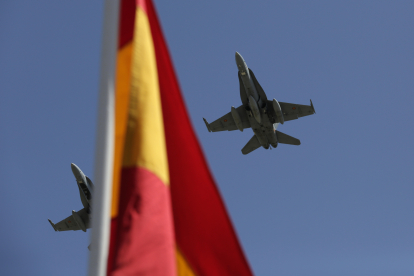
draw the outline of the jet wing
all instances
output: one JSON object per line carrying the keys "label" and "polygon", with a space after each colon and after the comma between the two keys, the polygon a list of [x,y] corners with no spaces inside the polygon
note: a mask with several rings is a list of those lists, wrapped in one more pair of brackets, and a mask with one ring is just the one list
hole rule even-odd
{"label": "jet wing", "polygon": [[[56,232],[57,231],[67,231],[71,230],[75,231],[77,230],[81,230],[81,228],[77,223],[73,216],[73,214],[65,219],[55,224],[50,220],[49,221]],[[77,212],[77,213],[80,217],[85,223],[87,228],[90,228],[90,225],[89,216],[85,209],[86,208],[84,208]]]}
{"label": "jet wing", "polygon": [[[283,102],[279,102],[281,108],[283,113],[284,121],[288,121],[300,118],[306,116],[314,114],[315,112],[312,102],[311,101],[311,105],[302,105],[290,103]],[[272,104],[271,100],[270,103],[268,104]]]}
{"label": "jet wing", "polygon": [[[215,132],[222,131],[231,131],[236,130],[238,129],[235,122],[231,112],[230,112],[225,115],[211,123],[210,124],[204,119],[207,127],[209,131]],[[244,106],[242,105],[238,107],[237,106],[236,110],[240,117],[242,124],[243,129],[252,127],[251,126],[249,121],[247,112]]]}

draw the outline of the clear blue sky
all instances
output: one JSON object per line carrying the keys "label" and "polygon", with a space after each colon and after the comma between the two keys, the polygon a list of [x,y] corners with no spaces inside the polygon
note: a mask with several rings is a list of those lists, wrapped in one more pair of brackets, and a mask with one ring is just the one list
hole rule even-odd
{"label": "clear blue sky", "polygon": [[[414,275],[414,196],[413,169],[414,35],[414,1],[217,1],[199,2],[155,0],[190,116],[252,269],[258,275]],[[88,175],[93,177],[97,103],[103,8],[102,1],[1,1],[0,9],[0,163],[2,226],[0,232],[0,266],[2,275],[86,275],[89,235],[80,231],[55,233],[47,220],[59,221],[82,207],[69,163],[74,162]],[[281,145],[273,151],[260,149],[246,156],[239,151],[252,136],[252,131],[208,133],[201,117],[211,122],[241,104],[234,54],[240,52],[270,98],[302,104],[313,100],[317,114],[284,124],[279,130],[302,140],[300,146]]]}

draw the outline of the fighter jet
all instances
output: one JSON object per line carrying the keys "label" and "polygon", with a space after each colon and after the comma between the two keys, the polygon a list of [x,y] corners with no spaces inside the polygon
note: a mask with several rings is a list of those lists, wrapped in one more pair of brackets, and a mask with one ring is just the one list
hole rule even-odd
{"label": "fighter jet", "polygon": [[71,166],[72,171],[76,179],[77,185],[79,189],[80,197],[84,208],[77,212],[73,210],[71,215],[65,219],[55,224],[49,219],[48,220],[52,226],[55,231],[81,230],[85,232],[88,229],[92,227],[90,222],[91,216],[92,204],[91,200],[92,198],[93,184],[91,180],[81,171],[79,167],[72,163]]}
{"label": "fighter jet", "polygon": [[232,106],[230,112],[210,124],[203,118],[209,132],[227,131],[238,130],[242,131],[246,128],[252,128],[254,135],[244,147],[241,151],[245,155],[255,150],[261,146],[266,149],[277,147],[278,143],[296,145],[300,145],[300,140],[276,130],[279,124],[305,116],[314,114],[315,110],[311,100],[309,105],[302,105],[283,102],[278,102],[275,98],[271,101],[267,99],[266,94],[257,80],[252,70],[248,68],[246,63],[240,54],[236,51],[236,63],[238,70],[238,76],[240,87],[240,94],[242,105],[236,108]]}

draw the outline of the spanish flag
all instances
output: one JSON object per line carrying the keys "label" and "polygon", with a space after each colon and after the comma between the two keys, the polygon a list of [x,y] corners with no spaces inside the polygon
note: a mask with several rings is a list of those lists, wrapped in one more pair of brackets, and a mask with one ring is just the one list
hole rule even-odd
{"label": "spanish flag", "polygon": [[180,275],[184,276],[201,275],[252,275],[218,191],[190,122],[152,0],[106,0],[98,123],[95,178],[97,185],[93,206],[93,224],[89,275]]}

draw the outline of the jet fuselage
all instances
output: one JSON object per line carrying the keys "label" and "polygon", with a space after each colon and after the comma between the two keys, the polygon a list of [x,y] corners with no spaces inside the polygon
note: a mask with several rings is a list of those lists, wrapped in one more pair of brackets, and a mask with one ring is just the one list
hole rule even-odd
{"label": "jet fuselage", "polygon": [[90,213],[92,208],[92,193],[93,185],[91,180],[82,172],[78,166],[72,163],[71,166],[72,171],[76,179],[77,184],[79,189],[81,201],[87,212]]}
{"label": "jet fuselage", "polygon": [[253,151],[261,147],[268,149],[272,147],[277,147],[278,143],[294,145],[300,145],[300,140],[276,130],[279,124],[302,117],[314,114],[315,110],[311,100],[309,105],[303,105],[277,101],[276,99],[268,100],[267,96],[252,70],[248,68],[247,64],[240,54],[236,51],[235,58],[238,71],[238,76],[240,91],[241,105],[237,107],[232,106],[230,112],[210,123],[204,117],[203,120],[209,132],[228,131],[232,131],[237,129],[242,132],[247,128],[252,128],[254,135],[241,150],[244,155],[248,154]]}
{"label": "jet fuselage", "polygon": [[76,180],[80,195],[81,201],[84,207],[84,208],[76,212],[75,210],[72,211],[72,215],[55,224],[49,219],[49,222],[52,226],[55,231],[81,230],[86,232],[88,228],[91,228],[91,222],[92,200],[93,184],[91,180],[82,172],[78,166],[72,163],[71,168]]}
{"label": "jet fuselage", "polygon": [[236,51],[236,64],[239,71],[244,88],[248,101],[248,107],[249,120],[251,127],[253,131],[257,137],[261,145],[266,149],[268,149],[270,145],[277,148],[277,138],[275,133],[278,123],[273,124],[271,120],[267,114],[267,108],[266,103],[264,103],[258,93],[254,82],[249,69],[246,63],[241,55]]}
{"label": "jet fuselage", "polygon": [[248,68],[246,63],[241,55],[237,52],[236,53],[236,62],[239,72],[240,72],[242,81],[248,98],[252,96],[254,100],[258,103],[259,99],[259,96],[256,89],[252,79],[250,75],[249,68]]}

